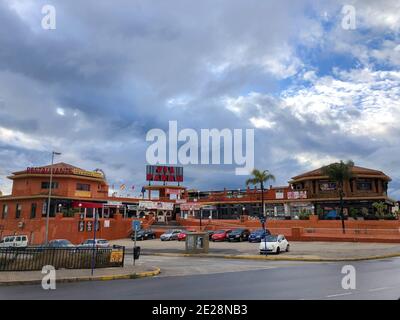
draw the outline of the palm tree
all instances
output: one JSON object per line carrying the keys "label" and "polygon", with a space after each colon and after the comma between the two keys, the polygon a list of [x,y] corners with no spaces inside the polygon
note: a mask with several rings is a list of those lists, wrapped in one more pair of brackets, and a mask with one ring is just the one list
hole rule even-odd
{"label": "palm tree", "polygon": [[248,179],[246,182],[247,187],[249,184],[256,185],[260,184],[261,189],[262,205],[262,215],[265,216],[264,207],[264,185],[267,181],[271,180],[275,181],[275,176],[271,174],[268,170],[261,171],[257,169],[253,169],[252,173],[253,178]]}
{"label": "palm tree", "polygon": [[350,160],[345,163],[342,160],[338,163],[333,163],[322,168],[322,174],[329,177],[328,178],[336,183],[336,185],[340,200],[340,215],[342,222],[342,230],[345,235],[344,212],[343,214],[344,203],[343,199],[344,195],[344,183],[349,181],[352,177],[352,167],[354,167],[354,162]]}

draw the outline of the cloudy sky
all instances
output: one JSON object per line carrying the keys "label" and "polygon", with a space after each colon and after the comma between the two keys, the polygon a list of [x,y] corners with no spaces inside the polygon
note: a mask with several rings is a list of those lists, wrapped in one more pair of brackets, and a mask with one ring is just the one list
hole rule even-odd
{"label": "cloudy sky", "polygon": [[[0,169],[0,191],[10,192],[10,182],[5,178],[10,172],[30,166],[49,164],[51,149],[63,152],[58,160],[88,169],[103,168],[110,184],[135,185],[138,192],[144,181],[147,143],[145,134],[152,128],[168,129],[168,120],[177,120],[179,129],[226,128],[255,128],[255,167],[269,170],[277,176],[277,184],[286,184],[290,177],[340,159],[352,159],[358,165],[382,170],[392,177],[390,196],[400,199],[400,0],[322,1],[206,0],[202,1],[106,0],[64,1],[0,0]],[[185,166],[185,178],[187,187],[206,189],[243,188],[246,177],[234,175],[234,166],[195,166]],[[42,8],[47,3],[56,8],[56,30],[44,30],[41,25],[43,17]],[[344,5],[353,5],[356,15],[356,29],[345,29],[342,24]]]}

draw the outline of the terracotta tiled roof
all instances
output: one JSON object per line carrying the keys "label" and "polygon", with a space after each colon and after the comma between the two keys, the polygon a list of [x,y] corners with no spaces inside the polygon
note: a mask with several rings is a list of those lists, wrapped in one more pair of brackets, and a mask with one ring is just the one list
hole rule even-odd
{"label": "terracotta tiled roof", "polygon": [[[355,176],[359,175],[363,175],[380,176],[385,179],[390,180],[392,179],[381,171],[362,167],[358,166],[353,166],[352,168],[352,172]],[[322,176],[322,167],[317,169],[316,169],[302,174],[291,178],[293,179],[291,180],[297,180],[302,179],[307,177],[311,177]]]}

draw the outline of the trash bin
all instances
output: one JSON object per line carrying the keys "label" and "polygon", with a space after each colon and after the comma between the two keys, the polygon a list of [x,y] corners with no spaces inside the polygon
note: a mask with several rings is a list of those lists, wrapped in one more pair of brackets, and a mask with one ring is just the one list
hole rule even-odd
{"label": "trash bin", "polygon": [[133,248],[133,252],[134,260],[138,260],[139,259],[141,247],[139,246],[137,246]]}

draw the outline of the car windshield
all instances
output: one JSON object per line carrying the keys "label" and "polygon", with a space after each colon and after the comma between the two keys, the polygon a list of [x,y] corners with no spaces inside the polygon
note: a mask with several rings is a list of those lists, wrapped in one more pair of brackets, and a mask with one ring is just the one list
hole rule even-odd
{"label": "car windshield", "polygon": [[94,240],[89,239],[91,240],[87,240],[83,243],[86,244],[94,244]]}
{"label": "car windshield", "polygon": [[261,229],[259,229],[253,232],[255,234],[261,234],[265,233],[265,231]]}
{"label": "car windshield", "polygon": [[266,239],[267,242],[276,242],[278,238],[277,236],[267,236]]}
{"label": "car windshield", "polygon": [[49,243],[49,244],[53,246],[66,246],[72,244],[67,240],[55,240]]}
{"label": "car windshield", "polygon": [[219,230],[214,233],[216,234],[222,234],[226,232],[223,230]]}
{"label": "car windshield", "polygon": [[243,232],[245,230],[243,229],[238,229],[234,230],[230,233],[233,234],[238,234]]}

